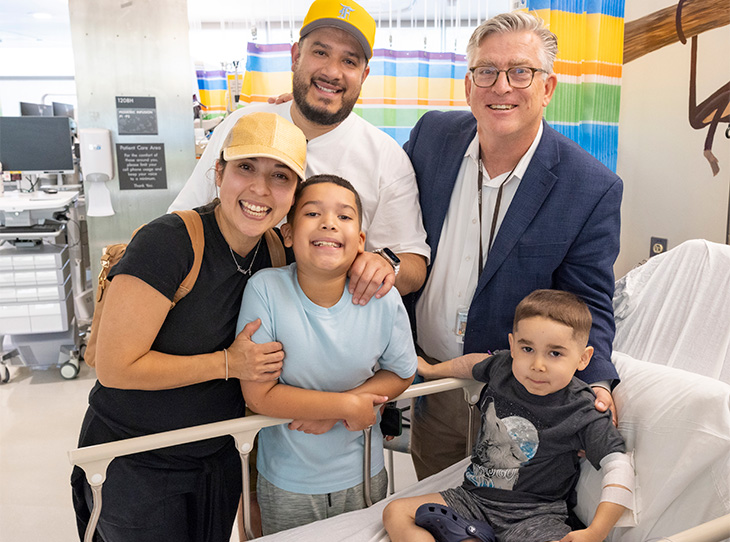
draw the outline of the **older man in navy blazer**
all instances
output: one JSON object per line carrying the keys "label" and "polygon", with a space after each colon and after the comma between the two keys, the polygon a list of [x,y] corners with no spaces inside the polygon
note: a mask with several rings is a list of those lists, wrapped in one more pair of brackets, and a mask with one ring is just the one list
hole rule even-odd
{"label": "older man in navy blazer", "polygon": [[[612,307],[614,284],[613,266],[619,250],[622,180],[577,145],[544,123],[543,112],[553,95],[558,80],[551,67],[557,52],[557,39],[537,18],[524,12],[501,14],[477,27],[467,48],[468,73],[465,78],[466,96],[471,112],[433,112],[425,114],[412,131],[405,148],[416,170],[425,228],[432,255],[428,279],[414,306],[418,347],[428,363],[421,372],[428,378],[439,376],[437,362],[473,352],[472,363],[482,359],[485,352],[507,348],[515,307],[525,295],[538,288],[566,289],[580,296],[589,306],[594,320],[589,343],[596,349],[590,365],[576,376],[591,384],[597,396],[596,409],[616,411],[609,391],[619,378],[610,359],[615,328]],[[426,397],[417,404],[411,449],[419,479],[438,471],[466,456],[466,413],[461,392]]]}

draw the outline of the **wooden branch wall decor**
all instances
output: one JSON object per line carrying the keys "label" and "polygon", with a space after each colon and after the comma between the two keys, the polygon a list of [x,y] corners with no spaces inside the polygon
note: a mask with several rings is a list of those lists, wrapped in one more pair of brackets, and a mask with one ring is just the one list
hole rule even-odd
{"label": "wooden branch wall decor", "polygon": [[[671,6],[663,9],[636,20],[625,23],[624,34],[624,50],[623,63],[625,64],[651,52],[679,41],[676,28],[675,21],[677,6]],[[694,0],[685,4],[682,11],[682,24],[685,37],[690,38],[708,30],[730,25],[730,0]]]}
{"label": "wooden branch wall decor", "polygon": [[[691,38],[690,84],[689,91],[689,123],[695,130],[709,127],[703,153],[709,164],[714,177],[719,173],[719,162],[712,152],[712,144],[719,123],[730,123],[730,82],[724,85],[699,104],[697,102],[697,71],[698,35],[703,32],[730,24],[730,0],[680,0],[676,6],[663,9],[631,22],[625,23],[624,34],[624,64],[636,59],[648,53],[677,42],[684,44]],[[718,58],[727,59],[727,51]],[[725,135],[730,139],[730,125]]]}
{"label": "wooden branch wall decor", "polygon": [[[704,155],[711,167],[714,177],[719,173],[719,162],[712,152],[712,147],[718,123],[730,123],[730,82],[724,85],[707,98],[701,103],[697,105],[697,61],[698,39],[695,35],[691,40],[691,59],[689,117],[690,125],[695,129],[702,129],[709,126],[704,146]],[[730,124],[725,134],[730,133]]]}

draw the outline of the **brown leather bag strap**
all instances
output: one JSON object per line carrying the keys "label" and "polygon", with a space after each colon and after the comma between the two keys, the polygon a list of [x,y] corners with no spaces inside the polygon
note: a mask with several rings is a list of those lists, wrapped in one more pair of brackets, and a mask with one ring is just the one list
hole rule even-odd
{"label": "brown leather bag strap", "polygon": [[283,244],[276,232],[272,229],[265,231],[264,235],[267,245],[272,264],[272,267],[281,267],[286,265],[286,256]]}
{"label": "brown leather bag strap", "polygon": [[194,261],[190,271],[181,284],[174,296],[172,304],[173,307],[192,290],[198,277],[202,262],[205,244],[203,222],[198,212],[194,210],[185,210],[183,211],[174,211],[174,213],[181,217],[184,222],[191,241],[194,253]]}

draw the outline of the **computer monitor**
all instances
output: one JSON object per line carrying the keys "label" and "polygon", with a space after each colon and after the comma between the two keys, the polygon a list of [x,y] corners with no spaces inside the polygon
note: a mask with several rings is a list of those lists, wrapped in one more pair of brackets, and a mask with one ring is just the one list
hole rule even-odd
{"label": "computer monitor", "polygon": [[44,116],[48,117],[53,116],[53,109],[52,105],[40,104],[24,102],[20,102],[20,108],[21,116]]}
{"label": "computer monitor", "polygon": [[56,102],[52,102],[53,117],[54,116],[58,117],[63,116],[71,118],[74,118],[74,106],[70,104]]}
{"label": "computer monitor", "polygon": [[0,162],[4,171],[19,171],[29,174],[69,174],[74,172],[70,119],[66,117],[32,117],[0,117]]}

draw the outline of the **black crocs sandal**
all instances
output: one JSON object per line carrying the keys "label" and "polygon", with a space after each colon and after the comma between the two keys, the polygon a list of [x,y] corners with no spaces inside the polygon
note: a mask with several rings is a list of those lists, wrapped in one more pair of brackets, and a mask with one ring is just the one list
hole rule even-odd
{"label": "black crocs sandal", "polygon": [[469,538],[475,538],[483,542],[496,542],[496,537],[492,528],[487,522],[472,520],[467,521],[457,514],[449,507],[434,503],[428,503],[420,506],[416,511],[415,520],[416,525],[425,529],[434,536],[437,542],[460,542]]}

